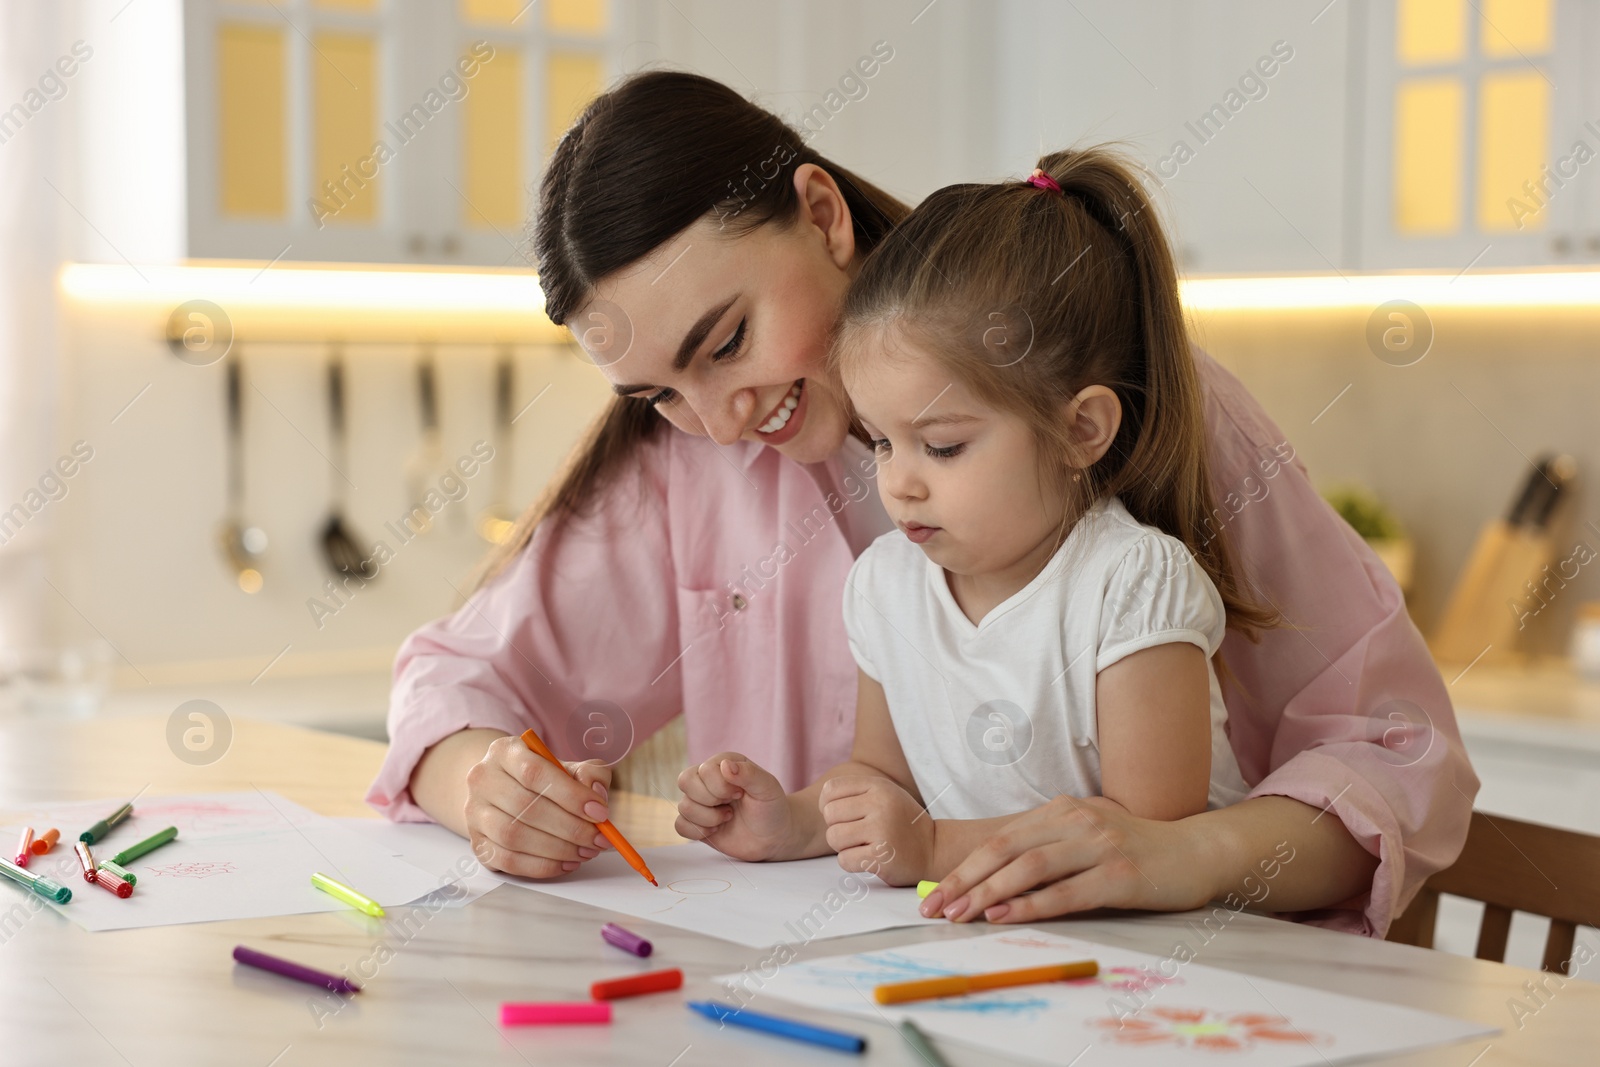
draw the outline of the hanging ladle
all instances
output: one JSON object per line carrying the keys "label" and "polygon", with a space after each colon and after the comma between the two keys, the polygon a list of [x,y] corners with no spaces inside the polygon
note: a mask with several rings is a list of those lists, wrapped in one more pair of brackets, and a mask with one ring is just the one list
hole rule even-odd
{"label": "hanging ladle", "polygon": [[377,578],[378,566],[373,559],[363,555],[343,517],[344,498],[343,471],[348,455],[345,422],[345,403],[342,359],[336,350],[329,359],[327,383],[332,452],[330,463],[334,468],[335,478],[330,480],[331,492],[330,516],[321,533],[321,546],[325,560],[336,574],[355,578],[365,582]]}
{"label": "hanging ladle", "polygon": [[244,525],[244,508],[242,406],[242,368],[240,357],[235,353],[225,363],[225,382],[227,438],[227,512],[218,529],[220,545],[241,590],[249,595],[258,592],[263,587],[263,578],[259,564],[267,546],[267,535],[258,527]]}

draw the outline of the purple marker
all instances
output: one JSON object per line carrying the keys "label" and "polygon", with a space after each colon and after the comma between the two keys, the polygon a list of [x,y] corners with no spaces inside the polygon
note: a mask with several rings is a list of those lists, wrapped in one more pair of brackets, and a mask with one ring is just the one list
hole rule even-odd
{"label": "purple marker", "polygon": [[613,945],[640,957],[649,957],[654,949],[651,942],[614,923],[605,923],[602,928],[601,933],[604,940]]}
{"label": "purple marker", "polygon": [[356,983],[340,976],[323,972],[239,945],[233,951],[233,958],[238,962],[297,980],[329,989],[337,993],[358,993],[361,987]]}

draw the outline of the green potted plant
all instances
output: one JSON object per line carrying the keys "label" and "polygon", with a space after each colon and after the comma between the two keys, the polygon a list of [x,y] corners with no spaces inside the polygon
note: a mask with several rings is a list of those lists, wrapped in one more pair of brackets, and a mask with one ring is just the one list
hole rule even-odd
{"label": "green potted plant", "polygon": [[1324,490],[1323,497],[1334,509],[1369,545],[1392,574],[1403,592],[1409,593],[1414,575],[1414,544],[1393,514],[1370,490],[1358,485],[1343,485]]}

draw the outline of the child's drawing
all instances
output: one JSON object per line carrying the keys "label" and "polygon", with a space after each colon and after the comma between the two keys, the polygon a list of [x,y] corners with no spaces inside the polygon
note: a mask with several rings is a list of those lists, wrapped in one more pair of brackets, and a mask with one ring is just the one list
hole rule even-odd
{"label": "child's drawing", "polygon": [[1055,952],[1059,952],[1059,946],[1041,938],[1030,936],[999,936],[994,939],[996,943],[1028,948],[1037,948],[1048,949]]}
{"label": "child's drawing", "polygon": [[203,879],[218,875],[234,874],[238,867],[231,861],[195,861],[169,864],[161,867],[148,866],[144,868],[158,876],[167,876],[181,878]]}
{"label": "child's drawing", "polygon": [[731,888],[731,882],[722,879],[712,878],[684,878],[667,883],[665,888],[673,892],[686,895],[711,895],[725,892]]}
{"label": "child's drawing", "polygon": [[1264,1042],[1311,1045],[1315,1047],[1332,1045],[1334,1039],[1327,1035],[1306,1032],[1284,1017],[1259,1013],[1241,1013],[1202,1008],[1151,1006],[1128,1018],[1100,1017],[1087,1020],[1086,1024],[1114,1043],[1152,1047],[1189,1048],[1213,1052],[1249,1052]]}
{"label": "child's drawing", "polygon": [[679,895],[677,899],[665,907],[650,913],[652,916],[664,914],[693,897],[714,895],[727,892],[732,886],[732,882],[718,878],[701,878],[685,878],[665,883],[664,888]]}
{"label": "child's drawing", "polygon": [[1168,977],[1149,967],[1116,966],[1102,969],[1096,977],[1069,981],[1064,984],[1093,983],[1108,987],[1122,993],[1141,993],[1171,985],[1182,985],[1185,981],[1179,976]]}
{"label": "child's drawing", "polygon": [[265,800],[254,800],[243,794],[243,803],[177,797],[140,804],[135,813],[142,819],[178,825],[187,836],[230,834],[281,828],[288,819]]}

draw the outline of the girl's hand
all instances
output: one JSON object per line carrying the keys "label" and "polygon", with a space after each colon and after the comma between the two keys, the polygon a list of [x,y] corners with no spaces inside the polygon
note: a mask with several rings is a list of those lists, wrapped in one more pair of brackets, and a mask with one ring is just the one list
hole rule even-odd
{"label": "girl's hand", "polygon": [[738,753],[726,751],[681,772],[676,783],[682,792],[675,828],[679,835],[692,840],[703,840],[722,852],[737,859],[754,861],[791,858],[795,850],[793,841],[796,825],[788,796],[776,777]]}
{"label": "girl's hand", "polygon": [[506,873],[539,879],[555,877],[570,871],[609,846],[594,824],[609,818],[607,798],[612,769],[599,761],[566,764],[577,780],[528,748],[519,736],[502,736],[491,743],[484,757],[467,772],[468,795],[464,807],[467,836],[480,864]]}
{"label": "girl's hand", "polygon": [[1061,796],[1017,819],[959,864],[921,904],[921,915],[967,922],[980,917],[996,923],[1024,923],[1100,907],[1177,911],[1200,907],[1217,895],[1209,849],[1202,847],[1192,826],[1135,817],[1119,804],[1104,797],[1078,798]]}
{"label": "girl's hand", "polygon": [[837,776],[824,782],[817,803],[827,825],[826,842],[838,855],[839,866],[847,871],[868,871],[892,886],[914,885],[932,866],[935,841],[935,822],[918,801],[896,782],[882,776]]}

